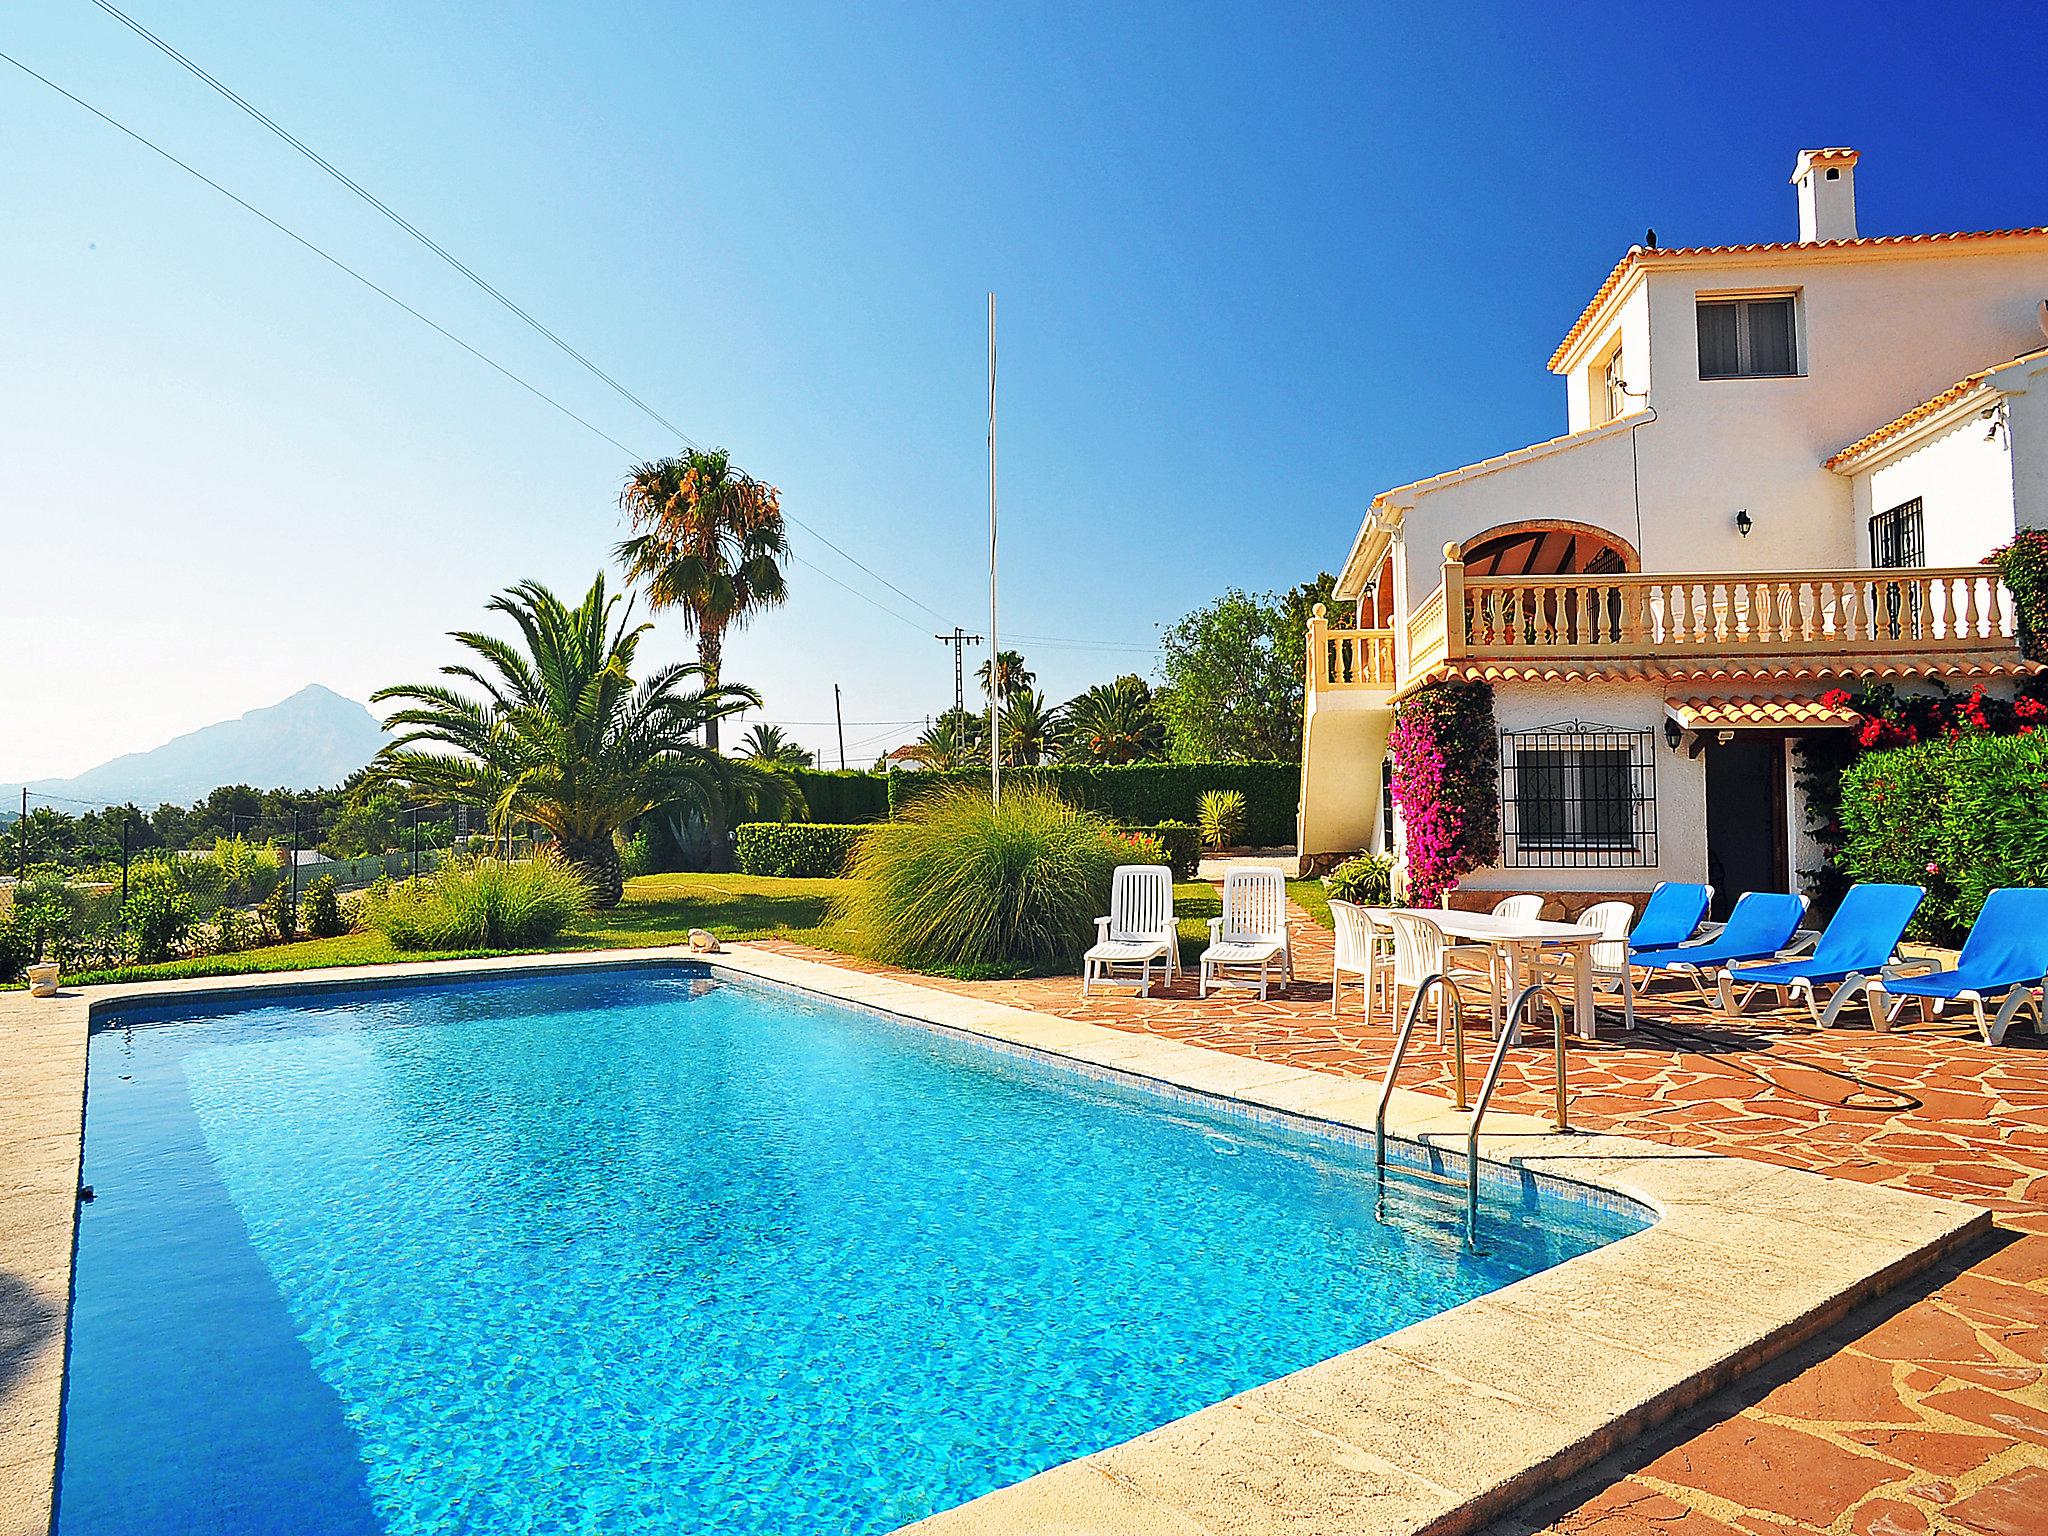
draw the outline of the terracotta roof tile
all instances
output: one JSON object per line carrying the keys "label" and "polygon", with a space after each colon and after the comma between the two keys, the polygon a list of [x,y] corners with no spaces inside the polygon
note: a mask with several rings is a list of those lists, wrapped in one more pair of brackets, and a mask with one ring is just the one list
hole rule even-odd
{"label": "terracotta roof tile", "polygon": [[1856,726],[1862,718],[1854,709],[1832,707],[1815,698],[1758,695],[1743,697],[1694,697],[1667,700],[1666,710],[1685,728],[1694,730],[1769,727],[1827,728]]}
{"label": "terracotta roof tile", "polygon": [[2048,227],[2028,227],[2002,230],[1885,236],[1811,242],[1762,242],[1724,246],[1655,248],[1631,247],[1606,277],[1553,354],[1547,367],[1558,372],[1563,359],[1583,336],[1607,299],[1636,267],[1661,261],[1715,257],[1815,253],[1856,249],[1944,247],[1969,242],[2048,237]]}

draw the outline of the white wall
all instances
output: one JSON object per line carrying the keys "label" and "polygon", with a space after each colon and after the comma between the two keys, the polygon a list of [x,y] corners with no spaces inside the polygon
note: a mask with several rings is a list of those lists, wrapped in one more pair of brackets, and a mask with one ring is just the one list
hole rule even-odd
{"label": "white wall", "polygon": [[1918,497],[1922,502],[1926,544],[1925,563],[1938,567],[1979,563],[1993,549],[2009,541],[2015,528],[2012,459],[2003,431],[1994,442],[1986,438],[1986,423],[1972,413],[1905,453],[1853,477],[1852,494],[1859,541],[1856,564],[1870,564],[1867,524],[1872,516]]}
{"label": "white wall", "polygon": [[2009,390],[2024,382],[2025,391],[2008,394],[2006,404],[2011,443],[2011,462],[2016,515],[2019,527],[2048,529],[2048,358],[2026,369],[2024,379],[2003,378],[2000,383]]}
{"label": "white wall", "polygon": [[1496,688],[1495,707],[1499,732],[1524,731],[1578,719],[1621,730],[1650,732],[1655,776],[1657,863],[1647,867],[1495,867],[1474,872],[1459,883],[1466,890],[1608,891],[1648,891],[1662,880],[1703,882],[1706,878],[1705,761],[1668,748],[1663,737],[1665,688],[1654,685],[1613,685],[1592,689],[1553,685],[1504,685]]}

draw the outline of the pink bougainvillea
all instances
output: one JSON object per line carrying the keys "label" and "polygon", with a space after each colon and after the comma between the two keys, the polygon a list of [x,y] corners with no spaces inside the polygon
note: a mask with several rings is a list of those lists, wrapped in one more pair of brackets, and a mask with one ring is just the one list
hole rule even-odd
{"label": "pink bougainvillea", "polygon": [[1442,682],[1419,690],[1399,704],[1388,742],[1393,764],[1392,793],[1403,819],[1410,902],[1435,906],[1467,873],[1497,858],[1499,845],[1498,777],[1499,754],[1490,685]]}

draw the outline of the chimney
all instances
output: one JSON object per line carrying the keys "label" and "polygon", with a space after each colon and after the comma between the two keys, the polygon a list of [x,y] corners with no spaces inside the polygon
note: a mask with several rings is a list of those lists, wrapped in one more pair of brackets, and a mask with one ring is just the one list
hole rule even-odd
{"label": "chimney", "polygon": [[1859,156],[1854,149],[1838,147],[1800,150],[1791,180],[1797,189],[1799,217],[1799,243],[1858,239],[1855,208],[1854,172]]}

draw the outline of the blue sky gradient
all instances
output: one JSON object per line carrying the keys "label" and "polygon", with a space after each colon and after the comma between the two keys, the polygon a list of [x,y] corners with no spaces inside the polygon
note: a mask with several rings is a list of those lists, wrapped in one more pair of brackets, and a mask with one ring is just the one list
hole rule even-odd
{"label": "blue sky gradient", "polygon": [[[1542,363],[1602,274],[1652,224],[1667,245],[1791,237],[1793,154],[1803,145],[1854,144],[1864,233],[2004,227],[2047,221],[2035,19],[1997,4],[1948,20],[1928,8],[1457,7],[509,5],[133,0],[131,11],[387,200],[691,433],[783,488],[786,508],[946,617],[984,629],[983,302],[1001,304],[1004,619],[1051,698],[1152,661],[1157,628],[1227,586],[1281,587],[1337,565],[1374,490],[1562,431],[1563,393]],[[579,593],[617,536],[622,453],[47,89],[0,65],[0,327],[0,511],[8,549],[0,780],[67,772],[320,682],[351,695],[430,674],[491,592],[528,575]],[[86,0],[10,10],[0,47],[201,168],[647,456],[674,448],[667,434]],[[863,766],[951,700],[945,626],[797,531],[792,603],[729,642],[728,664],[806,744],[829,749],[832,686],[845,688],[849,760]],[[688,636],[664,620],[654,653],[687,654]]]}

